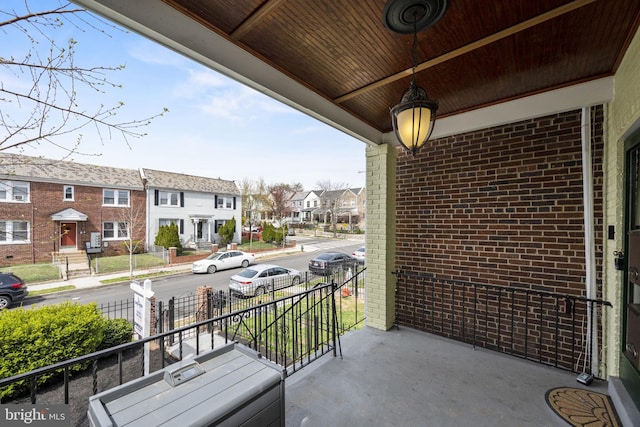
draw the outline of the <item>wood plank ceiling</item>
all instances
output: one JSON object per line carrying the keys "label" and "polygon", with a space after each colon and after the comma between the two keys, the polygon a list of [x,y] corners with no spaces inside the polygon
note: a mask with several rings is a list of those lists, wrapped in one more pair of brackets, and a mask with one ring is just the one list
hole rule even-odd
{"label": "wood plank ceiling", "polygon": [[[609,76],[614,74],[640,21],[640,2],[635,0],[498,0],[487,2],[472,0],[449,0],[448,10],[440,21],[418,35],[418,57],[417,80],[439,104],[438,117],[445,117],[529,95]],[[386,0],[340,0],[304,1],[298,0],[164,0],[167,4],[209,28],[382,132],[391,131],[389,108],[398,103],[410,80],[412,35],[399,35],[388,30],[381,19]]]}

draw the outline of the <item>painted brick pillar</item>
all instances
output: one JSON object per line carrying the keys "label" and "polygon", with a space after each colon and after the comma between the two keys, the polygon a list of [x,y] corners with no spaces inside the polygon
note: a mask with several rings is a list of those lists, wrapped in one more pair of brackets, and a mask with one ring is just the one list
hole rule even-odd
{"label": "painted brick pillar", "polygon": [[[207,310],[209,306],[209,302],[212,296],[212,286],[200,286],[196,288],[196,308],[197,306],[196,315],[196,322],[197,322],[209,319]],[[206,327],[203,326],[199,328],[198,333],[204,333],[209,332]]]}
{"label": "painted brick pillar", "polygon": [[157,310],[156,309],[157,306],[155,297],[151,297],[150,300],[150,319],[149,332],[149,336],[157,335],[156,314]]}
{"label": "painted brick pillar", "polygon": [[395,267],[395,241],[396,171],[397,149],[389,144],[385,144],[377,146],[366,146],[366,209],[367,227],[365,244],[367,249],[367,272],[365,284],[366,294],[366,325],[386,331],[393,326],[395,319],[395,277],[391,274]]}

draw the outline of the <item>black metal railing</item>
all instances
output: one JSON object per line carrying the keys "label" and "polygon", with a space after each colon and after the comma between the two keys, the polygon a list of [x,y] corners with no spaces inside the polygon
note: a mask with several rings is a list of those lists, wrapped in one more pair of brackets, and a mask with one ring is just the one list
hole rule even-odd
{"label": "black metal railing", "polygon": [[[23,391],[16,396],[2,399],[1,403],[46,404],[67,404],[72,418],[70,425],[87,425],[87,409],[89,396],[159,370],[172,363],[231,342],[240,342],[259,352],[264,357],[286,368],[287,375],[293,374],[323,355],[330,353],[335,356],[341,353],[339,335],[363,321],[363,301],[354,298],[357,292],[363,300],[362,291],[358,291],[362,282],[362,271],[343,283],[319,283],[299,292],[240,310],[227,312],[143,339],[7,378],[0,379],[0,391],[12,387]],[[128,304],[120,303],[111,306],[111,313],[129,313]],[[344,311],[349,303],[355,304],[355,316],[337,313],[341,306]],[[346,286],[350,286],[350,295],[344,290]],[[348,324],[342,321],[348,317]]]}
{"label": "black metal railing", "polygon": [[[339,324],[343,331],[353,327],[363,320],[364,312],[364,282],[365,266],[354,266],[353,270],[343,269],[326,276],[320,276],[314,275],[309,272],[302,273],[300,279],[292,282],[291,278],[273,279],[256,296],[251,296],[258,288],[250,288],[247,297],[228,290],[216,290],[208,286],[204,286],[193,292],[177,297],[173,297],[166,301],[156,301],[156,331],[162,332],[171,330],[199,320],[207,319],[235,311],[243,310],[315,287],[323,283],[337,283],[341,290],[337,297]],[[354,310],[354,315],[345,316],[343,306],[350,312]],[[112,313],[117,307],[103,307],[102,311],[107,310]],[[132,307],[132,300],[126,307]],[[353,301],[360,301],[354,306]],[[127,315],[132,316],[131,310]]]}
{"label": "black metal railing", "polygon": [[569,371],[597,374],[592,368],[594,359],[600,353],[602,346],[602,327],[603,309],[611,306],[610,302],[569,295],[535,290],[527,288],[498,286],[438,278],[433,274],[405,272],[394,272],[397,278],[396,297],[397,322],[431,333]]}
{"label": "black metal railing", "polygon": [[132,323],[133,323],[134,319],[135,306],[133,297],[125,300],[114,301],[107,303],[100,304],[99,309],[102,313],[104,317],[111,319],[116,319],[121,318],[126,319]]}

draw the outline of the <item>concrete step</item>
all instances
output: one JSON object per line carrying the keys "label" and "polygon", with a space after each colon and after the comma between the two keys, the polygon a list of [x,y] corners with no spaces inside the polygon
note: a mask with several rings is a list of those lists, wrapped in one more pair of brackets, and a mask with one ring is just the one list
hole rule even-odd
{"label": "concrete step", "polygon": [[64,264],[67,262],[70,264],[83,264],[88,265],[87,257],[86,253],[81,251],[75,252],[62,252],[54,253],[54,257]]}

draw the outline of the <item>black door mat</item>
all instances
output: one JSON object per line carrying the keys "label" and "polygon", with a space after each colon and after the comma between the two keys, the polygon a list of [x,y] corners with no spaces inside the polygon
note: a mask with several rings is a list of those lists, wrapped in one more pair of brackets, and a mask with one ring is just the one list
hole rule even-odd
{"label": "black door mat", "polygon": [[547,403],[556,414],[573,426],[582,426],[597,427],[601,426],[622,427],[614,407],[608,395],[583,389],[567,387],[560,387],[548,390],[545,397]]}

